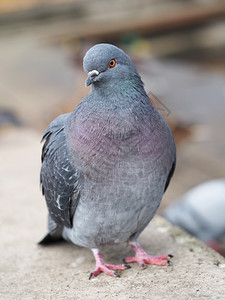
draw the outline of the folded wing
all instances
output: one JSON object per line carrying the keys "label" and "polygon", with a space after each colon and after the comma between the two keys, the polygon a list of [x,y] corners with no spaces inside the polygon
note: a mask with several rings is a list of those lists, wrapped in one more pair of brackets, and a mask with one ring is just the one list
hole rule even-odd
{"label": "folded wing", "polygon": [[50,216],[54,221],[58,225],[69,227],[72,227],[72,218],[77,206],[79,199],[79,194],[80,190],[79,183],[79,175],[74,166],[72,165],[66,137],[65,128],[69,114],[64,114],[55,119],[49,126],[45,132],[42,141],[44,141],[42,152],[42,166],[40,176],[40,180],[42,187],[42,192],[45,197]]}

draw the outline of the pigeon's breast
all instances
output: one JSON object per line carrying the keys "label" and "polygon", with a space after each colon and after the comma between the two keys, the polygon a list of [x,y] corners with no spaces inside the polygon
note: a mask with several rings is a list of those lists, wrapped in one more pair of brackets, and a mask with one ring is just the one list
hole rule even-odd
{"label": "pigeon's breast", "polygon": [[115,168],[121,163],[128,162],[132,165],[139,164],[143,161],[155,160],[160,153],[159,147],[163,149],[162,141],[157,140],[157,133],[150,123],[146,123],[140,122],[132,115],[127,114],[126,116],[103,114],[92,113],[84,118],[77,117],[75,121],[70,126],[74,127],[69,132],[68,142],[71,155],[77,168],[89,177],[97,179],[99,177],[105,178],[106,174],[109,178],[113,173]]}
{"label": "pigeon's breast", "polygon": [[132,115],[128,115],[122,119],[120,115],[95,115],[93,113],[86,118],[77,118],[76,122],[70,123],[73,127],[68,138],[70,153],[76,167],[84,176],[81,197],[73,219],[74,225],[71,233],[75,243],[89,247],[96,247],[102,244],[125,241],[133,234],[143,229],[153,216],[160,203],[164,190],[165,185],[174,157],[173,141],[167,125],[160,115],[138,119]]}
{"label": "pigeon's breast", "polygon": [[127,110],[127,113],[107,112],[92,112],[81,117],[78,115],[74,120],[72,119],[69,125],[70,127],[68,141],[71,156],[77,169],[88,177],[96,180],[108,178],[114,174],[120,164],[126,163],[131,169],[137,167],[143,170],[143,164],[150,169],[154,161],[161,157],[163,158],[164,154],[169,154],[172,147],[171,140],[171,134],[166,123],[158,113],[152,116],[148,115],[139,117]]}

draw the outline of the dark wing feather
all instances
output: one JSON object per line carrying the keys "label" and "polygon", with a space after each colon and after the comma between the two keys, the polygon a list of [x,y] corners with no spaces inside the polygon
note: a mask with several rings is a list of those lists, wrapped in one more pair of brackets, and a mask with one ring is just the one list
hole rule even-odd
{"label": "dark wing feather", "polygon": [[74,166],[72,166],[68,149],[65,131],[65,127],[69,114],[64,114],[55,119],[49,126],[45,132],[42,141],[44,141],[42,152],[42,165],[40,177],[40,181],[42,186],[42,191],[45,196],[46,201],[51,218],[59,225],[68,227],[72,227],[72,218],[79,200],[79,191],[78,174]]}
{"label": "dark wing feather", "polygon": [[173,163],[167,178],[164,190],[164,194],[165,192],[166,191],[172,177],[173,176],[176,165],[176,158]]}

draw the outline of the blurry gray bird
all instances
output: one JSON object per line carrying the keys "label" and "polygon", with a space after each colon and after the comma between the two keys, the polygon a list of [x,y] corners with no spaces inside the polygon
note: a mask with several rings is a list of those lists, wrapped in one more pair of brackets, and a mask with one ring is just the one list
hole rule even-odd
{"label": "blurry gray bird", "polygon": [[106,244],[116,244],[124,242],[129,242],[136,254],[125,259],[126,263],[137,261],[140,267],[144,268],[146,263],[162,265],[170,265],[170,255],[150,256],[138,244],[137,239],[140,234],[154,216],[175,169],[176,152],[173,137],[165,121],[152,105],[144,89],[142,80],[130,59],[121,49],[109,44],[97,44],[86,53],[83,63],[84,70],[88,75],[85,86],[92,85],[92,89],[71,113],[62,115],[55,119],[46,130],[43,137],[44,144],[42,154],[41,182],[49,212],[49,234],[39,243],[46,244],[63,237],[66,241],[92,249],[96,262],[96,268],[90,275],[90,279],[102,272],[112,276],[119,276],[115,270],[122,270],[128,268],[128,264],[114,265],[105,263],[100,255],[99,248]]}
{"label": "blurry gray bird", "polygon": [[181,227],[188,232],[204,242],[209,246],[220,253],[225,256],[225,248],[217,241],[225,235],[225,215],[224,217],[225,209],[225,179],[218,179],[203,183],[193,188],[182,196],[177,202],[176,204],[172,205],[164,211],[163,216],[173,224]]}

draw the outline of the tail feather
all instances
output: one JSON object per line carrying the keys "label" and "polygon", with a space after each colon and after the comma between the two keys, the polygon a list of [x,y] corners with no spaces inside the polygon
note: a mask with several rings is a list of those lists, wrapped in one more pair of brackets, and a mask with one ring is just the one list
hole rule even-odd
{"label": "tail feather", "polygon": [[55,243],[61,242],[65,239],[62,238],[62,236],[57,236],[50,234],[52,233],[47,233],[45,237],[40,241],[37,243],[40,245],[47,246],[53,244],[57,244]]}
{"label": "tail feather", "polygon": [[58,225],[54,222],[50,216],[49,214],[48,216],[48,232],[40,242],[38,242],[39,245],[43,245],[45,246],[53,244],[60,242],[64,240],[62,236],[62,227]]}

